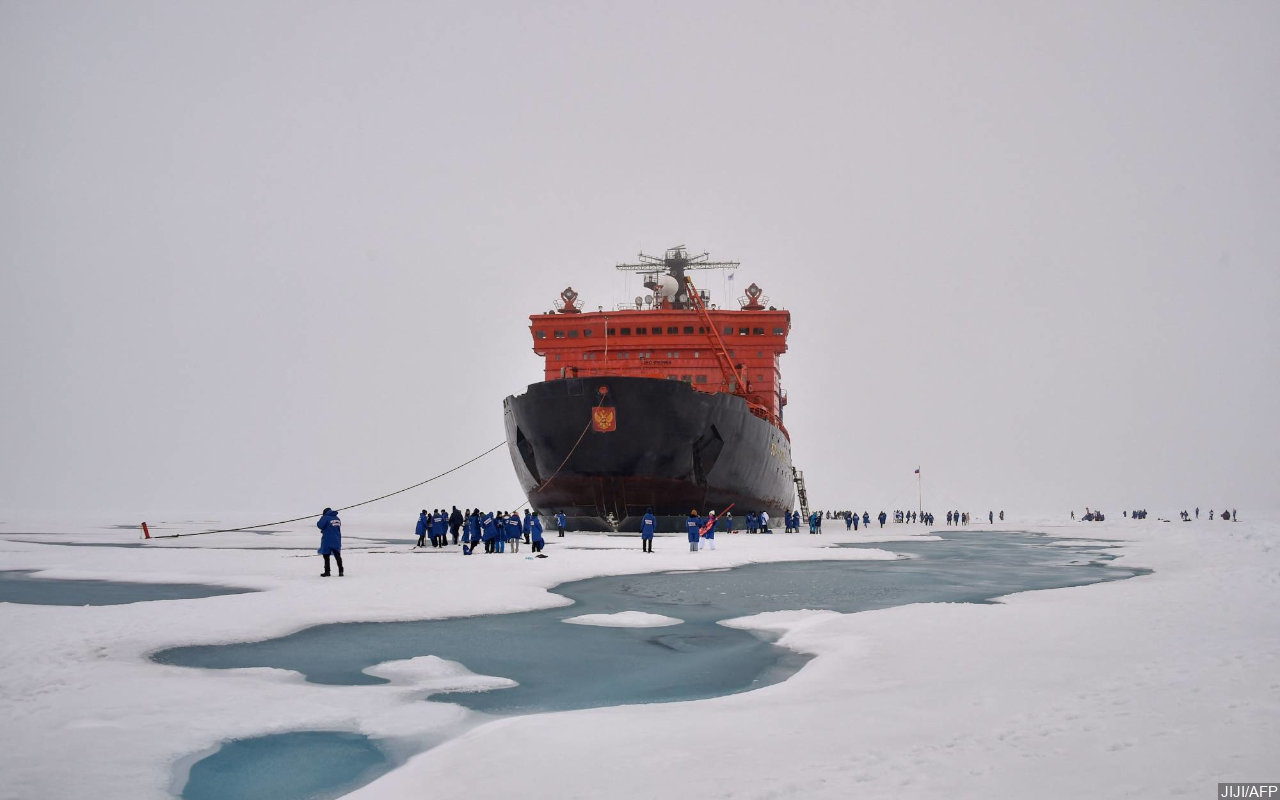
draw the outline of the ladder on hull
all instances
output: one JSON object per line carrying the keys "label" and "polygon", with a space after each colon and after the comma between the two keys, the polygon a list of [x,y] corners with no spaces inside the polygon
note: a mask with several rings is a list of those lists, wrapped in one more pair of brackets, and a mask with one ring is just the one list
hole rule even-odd
{"label": "ladder on hull", "polygon": [[807,520],[810,514],[803,472],[798,470],[793,465],[793,477],[796,487],[802,518]]}

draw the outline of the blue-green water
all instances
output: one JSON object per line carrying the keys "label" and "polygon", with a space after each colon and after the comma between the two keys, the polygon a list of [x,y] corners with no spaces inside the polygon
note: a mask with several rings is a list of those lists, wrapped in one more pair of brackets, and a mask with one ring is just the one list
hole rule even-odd
{"label": "blue-green water", "polygon": [[219,751],[193,765],[182,796],[188,800],[269,800],[334,798],[383,774],[391,766],[388,757],[365,736],[332,731],[310,731],[280,734],[230,742],[222,746]]}
{"label": "blue-green water", "polygon": [[[1018,591],[1064,587],[1132,577],[1143,570],[1111,567],[1105,548],[1083,543],[1064,547],[1039,534],[972,532],[944,532],[940,541],[896,542],[884,547],[912,557],[890,561],[828,561],[756,564],[731,569],[601,577],[564,584],[554,590],[574,601],[571,606],[502,615],[392,623],[349,623],[317,626],[274,640],[228,645],[173,648],[153,655],[161,663],[203,668],[273,667],[298,671],[310,682],[342,686],[386,683],[362,671],[375,664],[426,655],[459,662],[476,674],[507,677],[519,684],[510,688],[442,694],[430,698],[493,714],[515,714],[708,698],[751,690],[788,678],[808,660],[757,635],[716,623],[771,610],[824,609],[848,613],[922,602],[984,602]],[[569,616],[637,611],[679,618],[683,624],[658,628],[617,628],[564,624]],[[207,788],[194,769],[184,797],[202,797]],[[280,800],[314,795],[276,793]],[[252,750],[253,739],[236,744]]]}
{"label": "blue-green water", "polygon": [[193,599],[250,592],[256,590],[196,584],[148,584],[95,580],[72,580],[35,577],[29,570],[0,571],[0,602],[34,605],[96,606],[126,604],[160,600]]}

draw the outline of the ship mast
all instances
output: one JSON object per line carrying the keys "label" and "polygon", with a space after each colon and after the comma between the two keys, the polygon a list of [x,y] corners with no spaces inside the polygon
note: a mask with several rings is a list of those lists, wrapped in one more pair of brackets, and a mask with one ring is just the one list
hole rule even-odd
{"label": "ship mast", "polygon": [[[639,253],[639,263],[615,265],[617,270],[648,273],[644,282],[645,288],[655,292],[655,297],[663,297],[659,290],[665,285],[674,290],[672,297],[667,301],[671,309],[685,309],[693,307],[686,285],[685,270],[704,269],[733,269],[739,266],[739,262],[714,262],[707,260],[710,256],[707,252],[691,257],[686,253],[684,245],[678,245],[667,250],[662,258]],[[674,282],[663,281],[668,275]]]}

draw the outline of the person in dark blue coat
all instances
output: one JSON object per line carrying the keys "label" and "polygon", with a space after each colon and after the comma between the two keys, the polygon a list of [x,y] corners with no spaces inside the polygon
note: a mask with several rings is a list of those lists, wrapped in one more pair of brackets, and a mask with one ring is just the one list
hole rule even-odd
{"label": "person in dark blue coat", "polygon": [[715,550],[715,530],[718,523],[716,512],[713,509],[701,526],[700,531],[703,538],[703,543],[709,550]]}
{"label": "person in dark blue coat", "polygon": [[563,511],[558,511],[555,517],[558,530],[558,537],[564,537],[567,524],[567,518]]}
{"label": "person in dark blue coat", "polygon": [[491,512],[487,512],[481,517],[480,521],[482,532],[482,540],[484,544],[485,553],[487,554],[496,552],[497,532],[497,527],[495,519],[495,515]]}
{"label": "person in dark blue coat", "polygon": [[642,551],[652,553],[653,538],[656,530],[656,518],[651,507],[646,510],[641,523]]}
{"label": "person in dark blue coat", "polygon": [[424,509],[421,512],[416,524],[415,533],[417,537],[417,541],[414,547],[424,547],[425,543],[425,537],[429,522],[428,512]]}
{"label": "person in dark blue coat", "polygon": [[343,562],[341,556],[341,523],[338,517],[338,513],[330,508],[326,508],[316,525],[321,532],[321,542],[317,552],[322,555],[324,563],[324,570],[320,577],[327,577],[331,575],[330,566],[330,556],[332,555],[336,561],[339,577],[344,576]]}
{"label": "person in dark blue coat", "polygon": [[845,513],[846,529],[848,532],[852,527],[852,514],[847,512]]}
{"label": "person in dark blue coat", "polygon": [[434,515],[432,528],[433,532],[433,546],[444,547],[448,545],[448,514],[442,509],[438,509]]}
{"label": "person in dark blue coat", "polygon": [[534,511],[531,516],[529,527],[531,538],[532,549],[535,554],[541,553],[544,547],[543,528],[538,512]]}
{"label": "person in dark blue coat", "polygon": [[522,523],[524,542],[526,545],[531,543],[531,509],[525,509],[524,516]]}
{"label": "person in dark blue coat", "polygon": [[523,526],[520,515],[514,511],[508,517],[506,521],[506,538],[512,553],[518,553],[523,530]]}
{"label": "person in dark blue coat", "polygon": [[463,513],[455,506],[452,507],[452,511],[449,517],[449,522],[450,534],[453,546],[459,544],[459,528],[463,525],[464,519]]}
{"label": "person in dark blue coat", "polygon": [[691,552],[697,552],[699,548],[699,542],[701,522],[698,517],[696,509],[692,509],[687,517],[686,522],[687,535]]}

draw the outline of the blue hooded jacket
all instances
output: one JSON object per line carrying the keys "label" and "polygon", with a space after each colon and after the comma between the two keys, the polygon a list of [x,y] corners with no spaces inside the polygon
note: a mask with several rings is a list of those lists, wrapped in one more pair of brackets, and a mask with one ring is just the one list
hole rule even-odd
{"label": "blue hooded jacket", "polygon": [[532,516],[529,525],[531,533],[531,541],[540,543],[543,542],[543,527],[540,518],[537,516]]}
{"label": "blue hooded jacket", "polygon": [[424,511],[422,511],[416,524],[415,531],[415,535],[419,537],[423,537],[427,528],[429,515]]}
{"label": "blue hooded jacket", "polygon": [[482,537],[483,541],[491,541],[497,538],[497,533],[494,514],[491,512],[487,512],[481,517]]}
{"label": "blue hooded jacket", "polygon": [[689,516],[686,520],[686,526],[687,530],[688,542],[692,544],[699,541],[701,522],[697,516]]}
{"label": "blue hooded jacket", "polygon": [[656,516],[651,512],[647,512],[642,519],[641,529],[642,539],[652,539],[656,529]]}
{"label": "blue hooded jacket", "polygon": [[317,523],[322,535],[318,554],[325,555],[340,552],[341,548],[341,524],[336,511],[326,510]]}
{"label": "blue hooded jacket", "polygon": [[522,534],[522,524],[519,516],[513,513],[506,519],[506,539],[520,539]]}

